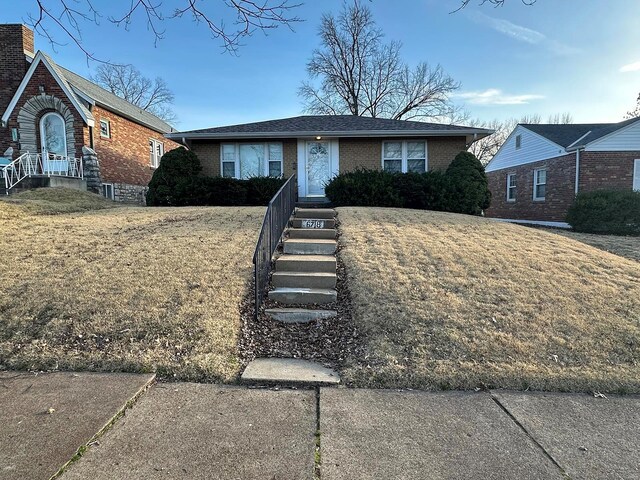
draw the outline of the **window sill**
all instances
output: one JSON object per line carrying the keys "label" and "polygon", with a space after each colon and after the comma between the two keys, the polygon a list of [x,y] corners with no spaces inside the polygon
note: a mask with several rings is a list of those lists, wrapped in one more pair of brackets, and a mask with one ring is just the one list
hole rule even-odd
{"label": "window sill", "polygon": [[533,198],[533,201],[536,202],[543,202],[547,199],[545,198]]}
{"label": "window sill", "polygon": [[507,199],[506,202],[511,203],[516,203],[516,200],[514,199]]}

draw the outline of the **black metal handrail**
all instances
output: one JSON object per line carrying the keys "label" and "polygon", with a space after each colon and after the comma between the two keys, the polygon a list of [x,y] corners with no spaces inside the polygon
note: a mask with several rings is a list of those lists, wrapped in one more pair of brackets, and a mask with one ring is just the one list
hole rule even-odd
{"label": "black metal handrail", "polygon": [[272,257],[280,242],[285,229],[294,210],[297,199],[297,188],[296,177],[294,173],[278,191],[270,201],[267,208],[253,258],[254,269],[255,307],[255,314],[256,318],[263,301],[269,278]]}

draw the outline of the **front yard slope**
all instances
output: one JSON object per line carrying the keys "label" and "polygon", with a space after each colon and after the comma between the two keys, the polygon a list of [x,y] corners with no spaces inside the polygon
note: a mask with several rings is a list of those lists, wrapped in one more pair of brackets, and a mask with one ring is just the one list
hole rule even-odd
{"label": "front yard slope", "polygon": [[474,217],[426,211],[370,208],[340,208],[342,256],[347,268],[353,302],[353,318],[366,337],[368,358],[342,375],[347,382],[360,386],[448,389],[499,388],[574,391],[640,392],[640,269],[637,263],[553,233]]}
{"label": "front yard slope", "polygon": [[66,369],[143,372],[156,371],[161,375],[176,379],[229,381],[234,379],[240,368],[236,345],[240,328],[239,306],[251,277],[251,259],[264,208],[156,208],[126,207],[72,214],[37,215],[19,205],[0,202],[0,250],[3,256],[0,277],[0,368],[35,369]]}

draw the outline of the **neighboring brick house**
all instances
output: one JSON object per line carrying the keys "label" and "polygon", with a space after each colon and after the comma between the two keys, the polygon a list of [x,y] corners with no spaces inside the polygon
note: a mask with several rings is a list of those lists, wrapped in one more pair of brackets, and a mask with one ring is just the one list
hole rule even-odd
{"label": "neighboring brick house", "polygon": [[287,177],[297,171],[299,198],[316,201],[324,197],[324,185],[332,176],[358,168],[383,169],[396,172],[444,170],[459,152],[467,149],[473,141],[491,134],[491,130],[461,126],[343,115],[325,115],[321,116],[304,116],[167,134],[166,137],[179,141],[197,154],[201,161],[204,173],[211,176],[219,175],[237,178],[266,175]]}
{"label": "neighboring brick house", "polygon": [[[163,136],[174,131],[172,127],[154,115],[141,109],[82,77],[57,65],[50,57],[40,51],[34,53],[34,32],[22,24],[1,24],[0,30],[0,112],[3,116],[0,131],[0,154],[12,148],[0,162],[0,176],[11,177],[18,188],[27,184],[42,186],[67,185],[90,189],[118,201],[144,203],[144,193],[162,154],[179,145]],[[11,172],[2,170],[13,161]],[[24,159],[23,164],[15,165],[17,159]],[[6,186],[0,177],[0,189]]]}
{"label": "neighboring brick house", "polygon": [[567,211],[578,192],[606,189],[640,190],[640,117],[617,123],[583,124],[522,124],[517,126],[487,166],[486,170],[492,195],[491,207],[485,212],[487,216],[523,222],[567,226],[565,219]]}

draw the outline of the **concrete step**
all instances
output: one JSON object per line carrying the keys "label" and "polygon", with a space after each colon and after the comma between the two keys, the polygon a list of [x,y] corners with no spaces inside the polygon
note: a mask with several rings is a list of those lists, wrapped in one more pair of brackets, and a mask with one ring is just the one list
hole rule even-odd
{"label": "concrete step", "polygon": [[335,210],[331,209],[323,208],[297,208],[295,212],[295,217],[302,219],[333,219],[336,214]]}
{"label": "concrete step", "polygon": [[307,219],[295,218],[291,220],[291,226],[294,228],[317,229],[331,229],[335,228],[335,219]]}
{"label": "concrete step", "polygon": [[336,302],[337,298],[337,291],[330,289],[298,288],[280,287],[273,290],[269,291],[268,296],[270,300],[276,301],[285,304],[305,305],[314,304],[324,304]]}
{"label": "concrete step", "polygon": [[283,250],[285,254],[302,254],[325,255],[331,255],[336,252],[337,244],[336,240],[318,239],[286,239],[283,243]]}
{"label": "concrete step", "polygon": [[294,238],[301,239],[299,238],[312,239],[335,239],[337,235],[336,229],[317,229],[295,228],[290,228],[288,231],[289,238]]}
{"label": "concrete step", "polygon": [[274,287],[292,287],[330,289],[336,288],[336,273],[316,272],[274,272],[272,278],[272,283]]}
{"label": "concrete step", "polygon": [[331,256],[323,255],[281,255],[276,261],[276,271],[291,272],[321,272],[336,273],[336,258]]}
{"label": "concrete step", "polygon": [[281,384],[312,385],[335,385],[340,383],[340,378],[338,373],[333,370],[311,361],[299,359],[285,358],[257,358],[249,363],[241,376],[243,382],[254,383]]}
{"label": "concrete step", "polygon": [[313,310],[301,308],[276,308],[272,309],[266,309],[265,314],[274,320],[284,323],[308,323],[313,321],[336,316],[337,312],[333,310]]}

